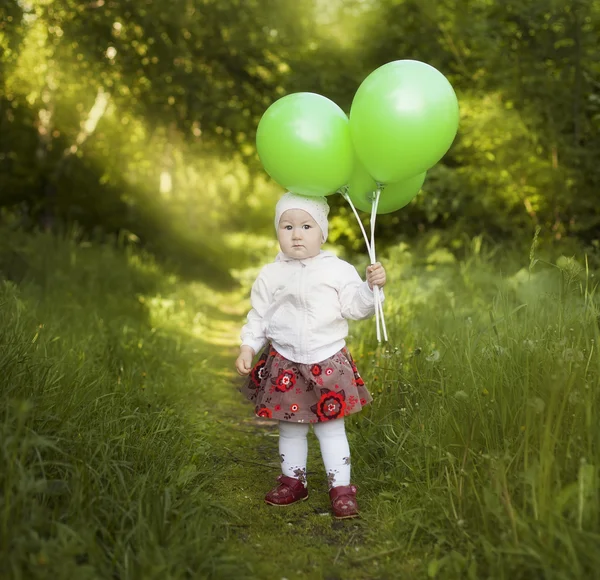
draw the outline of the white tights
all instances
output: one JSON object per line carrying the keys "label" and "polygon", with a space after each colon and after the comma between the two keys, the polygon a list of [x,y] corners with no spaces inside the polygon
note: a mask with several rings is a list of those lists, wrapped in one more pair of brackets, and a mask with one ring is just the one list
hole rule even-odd
{"label": "white tights", "polygon": [[[350,452],[343,418],[313,424],[314,432],[319,441],[321,453],[327,475],[329,487],[345,486],[350,484]],[[308,451],[307,436],[310,424],[279,421],[279,449],[283,474],[300,480],[306,485],[306,468]]]}

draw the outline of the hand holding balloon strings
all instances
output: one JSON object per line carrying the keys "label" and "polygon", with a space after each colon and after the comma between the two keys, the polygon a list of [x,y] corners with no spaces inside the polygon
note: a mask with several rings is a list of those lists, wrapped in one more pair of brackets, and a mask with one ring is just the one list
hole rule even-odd
{"label": "hand holding balloon strings", "polygon": [[[377,205],[379,201],[379,195],[381,191],[381,185],[379,185],[376,195],[372,202],[371,227],[371,241],[369,239],[353,202],[349,194],[347,185],[341,188],[339,192],[346,200],[349,204],[355,216],[364,238],[371,264],[376,264],[375,243],[375,222],[377,209]],[[375,310],[377,338],[378,342],[381,342],[381,328],[383,328],[384,341],[388,340],[387,330],[384,317],[379,287],[376,284],[373,288],[375,303]]]}

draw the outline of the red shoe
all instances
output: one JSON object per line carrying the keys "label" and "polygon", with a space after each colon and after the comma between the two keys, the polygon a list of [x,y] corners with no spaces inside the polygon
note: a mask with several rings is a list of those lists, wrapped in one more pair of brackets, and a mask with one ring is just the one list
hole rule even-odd
{"label": "red shoe", "polygon": [[329,492],[334,516],[337,519],[343,519],[357,517],[358,515],[358,505],[356,499],[357,488],[353,485],[347,486],[339,486],[331,488]]}
{"label": "red shoe", "polygon": [[265,503],[276,506],[285,506],[290,505],[296,502],[308,499],[308,490],[300,480],[284,475],[279,475],[277,479],[280,483],[265,495]]}

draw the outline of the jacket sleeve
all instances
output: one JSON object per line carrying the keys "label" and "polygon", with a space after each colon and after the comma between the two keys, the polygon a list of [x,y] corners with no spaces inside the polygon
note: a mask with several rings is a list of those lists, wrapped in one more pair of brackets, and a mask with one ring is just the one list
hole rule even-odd
{"label": "jacket sleeve", "polygon": [[251,309],[248,314],[246,324],[242,327],[241,336],[241,345],[251,347],[256,355],[265,345],[267,341],[264,331],[264,317],[270,303],[270,293],[264,273],[262,271],[252,286],[251,295]]}
{"label": "jacket sleeve", "polygon": [[[367,282],[362,280],[355,268],[351,264],[347,264],[341,277],[342,283],[339,292],[342,316],[347,319],[358,320],[369,318],[375,314],[375,297]],[[382,289],[379,290],[382,303],[385,297]]]}

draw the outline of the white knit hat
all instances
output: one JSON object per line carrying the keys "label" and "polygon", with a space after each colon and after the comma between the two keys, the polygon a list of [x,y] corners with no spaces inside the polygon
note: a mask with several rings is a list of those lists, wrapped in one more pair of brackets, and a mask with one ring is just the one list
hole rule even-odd
{"label": "white knit hat", "polygon": [[288,192],[281,197],[276,206],[275,217],[275,228],[278,229],[281,217],[284,212],[291,209],[300,209],[306,211],[315,221],[321,229],[323,242],[326,241],[328,234],[328,222],[329,206],[325,197],[302,196]]}

